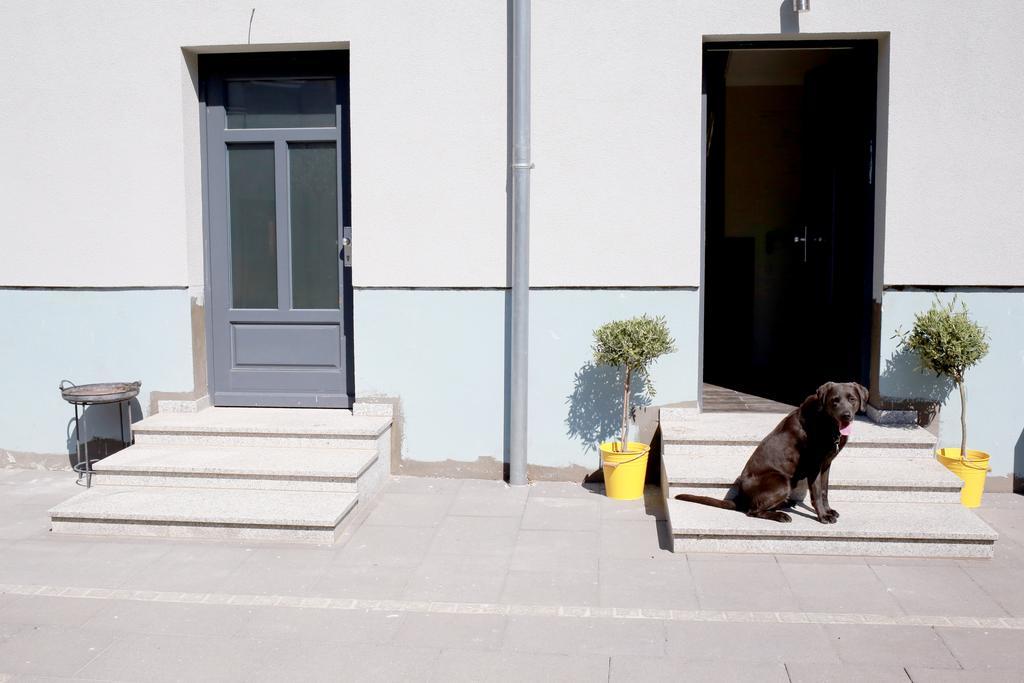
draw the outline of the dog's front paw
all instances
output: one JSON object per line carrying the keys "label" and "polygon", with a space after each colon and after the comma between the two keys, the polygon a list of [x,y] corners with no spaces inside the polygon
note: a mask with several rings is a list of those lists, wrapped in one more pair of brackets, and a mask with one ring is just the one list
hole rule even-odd
{"label": "dog's front paw", "polygon": [[833,524],[837,522],[838,518],[838,514],[833,510],[829,510],[824,514],[819,517],[819,521],[824,524]]}
{"label": "dog's front paw", "polygon": [[836,510],[829,508],[826,513],[837,519],[840,515]]}

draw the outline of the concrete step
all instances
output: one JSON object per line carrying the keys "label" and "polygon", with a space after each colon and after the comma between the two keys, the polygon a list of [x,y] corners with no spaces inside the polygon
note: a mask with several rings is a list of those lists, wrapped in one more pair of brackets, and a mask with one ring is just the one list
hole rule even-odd
{"label": "concrete step", "polygon": [[257,408],[234,408],[210,407],[195,413],[159,413],[133,425],[136,444],[160,444],[236,446],[255,446],[371,449],[377,447],[377,440],[390,430],[391,418],[384,416],[354,416],[350,411],[331,409]]}
{"label": "concrete step", "polygon": [[[886,457],[846,457],[845,448],[831,467],[829,493],[831,501],[879,501],[955,503],[959,501],[962,481],[934,459],[902,455],[890,456],[888,451],[872,448],[871,453],[886,454]],[[664,472],[668,482],[670,497],[680,493],[724,497],[743,468],[752,449],[747,445],[727,454],[703,454],[663,455]],[[799,497],[804,498],[805,486]]]}
{"label": "concrete step", "polygon": [[348,449],[216,446],[194,446],[147,444],[143,443],[132,446],[96,463],[93,485],[134,486],[174,486],[204,488],[244,488],[249,489],[357,492],[359,478],[377,461],[378,454],[375,449]]}
{"label": "concrete step", "polygon": [[[786,415],[767,413],[694,413],[680,419],[662,420],[660,424],[664,448],[667,453],[680,452],[679,445],[710,445],[755,446],[778,425]],[[916,425],[880,425],[858,416],[852,434],[843,452],[876,448],[894,448],[912,450],[924,454],[931,454],[935,447],[936,437],[926,430]]]}
{"label": "concrete step", "polygon": [[957,504],[935,503],[849,502],[833,505],[842,516],[836,524],[820,524],[808,507],[800,506],[790,513],[793,519],[791,524],[747,517],[742,513],[671,499],[666,506],[675,552],[706,552],[885,556],[948,557],[991,557],[998,534],[969,510]]}
{"label": "concrete step", "polygon": [[[735,444],[699,444],[662,441],[662,452],[667,455],[691,457],[700,455],[705,456],[717,455],[722,456],[743,456],[744,460],[751,455],[758,444],[753,443]],[[856,447],[853,443],[848,443],[841,453],[842,458],[912,457],[931,461],[936,456],[933,448],[912,447]]]}
{"label": "concrete step", "polygon": [[281,541],[329,544],[336,540],[341,522],[357,503],[358,497],[353,493],[181,488],[96,486],[50,509],[52,531],[57,533],[154,537]]}

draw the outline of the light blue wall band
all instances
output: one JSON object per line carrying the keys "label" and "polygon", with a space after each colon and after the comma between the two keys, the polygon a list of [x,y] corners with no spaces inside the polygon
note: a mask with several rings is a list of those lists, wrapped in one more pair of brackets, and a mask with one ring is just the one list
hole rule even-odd
{"label": "light blue wall band", "polygon": [[[0,317],[5,323],[0,339],[2,386],[0,393],[0,450],[52,454],[68,452],[69,421],[73,421],[73,408],[61,398],[57,387],[62,378],[78,383],[142,380],[139,403],[148,410],[149,391],[191,391],[193,381],[191,339],[190,302],[186,289],[174,290],[0,290]],[[107,419],[98,436],[113,436]]]}
{"label": "light blue wall band", "polygon": [[[358,290],[354,294],[356,396],[401,396],[404,418],[403,457],[419,461],[473,461],[484,455],[502,461],[505,450],[506,338],[507,294],[503,291],[407,290]],[[530,296],[529,464],[559,467],[574,465],[596,466],[595,441],[613,435],[621,406],[621,391],[611,371],[589,369],[593,328],[610,320],[645,314],[666,316],[680,351],[658,361],[652,369],[659,404],[696,399],[698,295],[694,290],[536,290]],[[576,386],[577,375],[582,372],[581,390]]]}

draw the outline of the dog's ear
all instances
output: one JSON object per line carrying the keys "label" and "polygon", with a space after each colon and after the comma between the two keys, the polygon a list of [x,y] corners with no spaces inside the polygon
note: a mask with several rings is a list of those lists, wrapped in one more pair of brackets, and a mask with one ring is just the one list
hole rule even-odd
{"label": "dog's ear", "polygon": [[827,400],[828,394],[831,389],[834,385],[834,383],[830,381],[823,384],[817,389],[815,395],[821,405],[824,406]]}
{"label": "dog's ear", "polygon": [[859,399],[859,407],[860,411],[866,411],[870,395],[869,390],[858,383],[852,383]]}

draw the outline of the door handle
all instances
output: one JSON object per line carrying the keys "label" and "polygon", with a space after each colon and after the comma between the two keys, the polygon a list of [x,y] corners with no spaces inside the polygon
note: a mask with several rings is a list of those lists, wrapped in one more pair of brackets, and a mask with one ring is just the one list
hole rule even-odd
{"label": "door handle", "polygon": [[808,244],[812,242],[816,244],[822,244],[825,239],[821,236],[809,236],[806,224],[803,228],[803,237],[797,235],[793,237],[793,244],[803,244],[803,262],[808,263]]}
{"label": "door handle", "polygon": [[344,267],[351,267],[352,263],[352,248],[351,239],[345,236],[342,240],[342,248],[339,254],[339,258],[343,263]]}

